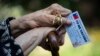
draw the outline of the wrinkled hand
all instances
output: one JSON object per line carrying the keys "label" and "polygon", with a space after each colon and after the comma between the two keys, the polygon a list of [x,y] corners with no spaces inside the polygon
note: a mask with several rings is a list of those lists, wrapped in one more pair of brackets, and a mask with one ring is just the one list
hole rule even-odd
{"label": "wrinkled hand", "polygon": [[[50,32],[55,32],[55,29],[57,28],[49,27],[39,27],[41,28],[37,28],[30,30],[27,32],[19,36],[15,39],[16,43],[20,45],[23,51],[25,56],[27,56],[35,47],[39,45],[45,49],[47,50],[51,50],[50,49],[47,42],[46,43],[46,38],[49,38],[47,37]],[[57,39],[59,46],[63,44],[64,42],[64,36],[65,30],[61,28],[60,32],[59,30],[59,34],[57,38]],[[55,37],[56,37],[56,36],[55,35]]]}
{"label": "wrinkled hand", "polygon": [[58,4],[52,4],[52,5],[44,9],[31,13],[19,18],[19,19],[12,20],[11,23],[12,34],[16,37],[25,32],[31,29],[38,27],[50,27],[48,26],[52,27],[53,25],[53,20],[54,20],[56,16],[54,14],[53,16],[54,12],[60,13],[63,17],[62,20],[63,18],[63,23],[67,24],[71,24],[68,22],[69,21],[64,18],[64,17],[68,15],[70,12],[71,14],[71,10],[67,9],[63,7]]}
{"label": "wrinkled hand", "polygon": [[[55,41],[54,44],[56,43],[58,44],[54,46],[60,46],[64,44],[64,35],[66,31],[65,32],[65,28],[63,25],[57,32],[55,27],[55,25],[54,27],[53,20],[54,20],[56,16],[55,17],[55,13],[60,13],[62,17],[63,23],[64,24],[66,24],[66,26],[72,24],[66,19],[64,18],[70,13],[72,12],[70,10],[63,7],[57,4],[52,4],[52,5],[44,9],[37,11],[33,13],[28,14],[22,17],[19,18],[21,19],[17,19],[13,20],[10,22],[11,26],[12,34],[16,37],[18,38],[15,39],[17,43],[21,46],[24,51],[26,55],[31,51],[32,51],[32,49],[38,45],[39,45],[45,49],[48,50],[50,50],[50,48],[46,39],[47,37],[49,41],[49,39],[51,39],[52,44],[54,40]],[[50,33],[53,32],[55,36],[53,37],[55,37],[57,41],[56,41],[52,38],[48,38],[49,33]],[[45,28],[46,27],[48,28]],[[50,30],[51,29],[53,30]]]}
{"label": "wrinkled hand", "polygon": [[[24,23],[24,25],[23,23],[20,27],[24,29],[31,28],[40,27],[49,26],[53,26],[53,20],[54,20],[56,16],[52,14],[55,12],[56,14],[56,12],[61,14],[62,16],[66,16],[70,13],[72,12],[70,10],[63,7],[57,4],[52,4],[52,5],[46,8],[35,12],[24,16],[20,18],[22,19],[20,21]],[[68,21],[64,18],[62,18],[64,23],[68,24],[70,22],[66,22]]]}
{"label": "wrinkled hand", "polygon": [[19,36],[15,39],[16,43],[18,43],[21,47],[25,55],[26,56],[37,46],[42,42],[42,38],[43,39],[50,33],[48,32],[55,31],[55,28],[51,27],[39,27],[41,28],[36,28],[32,29],[27,32],[26,32],[23,34]]}
{"label": "wrinkled hand", "polygon": [[[43,39],[39,45],[45,49],[50,51],[49,43],[50,44],[47,40],[48,38],[48,40],[51,39],[50,41],[52,41],[53,45],[57,46],[55,47],[59,46],[62,46],[64,43],[64,39],[66,31],[65,26],[63,26],[57,31],[52,31],[48,33],[47,37],[43,38]],[[53,35],[52,36],[52,34],[53,34]]]}

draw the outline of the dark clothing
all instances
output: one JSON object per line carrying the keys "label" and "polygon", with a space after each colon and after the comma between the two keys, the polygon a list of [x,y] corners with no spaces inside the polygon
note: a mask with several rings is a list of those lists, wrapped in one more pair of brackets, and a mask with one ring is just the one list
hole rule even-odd
{"label": "dark clothing", "polygon": [[15,43],[17,42],[15,42],[13,37],[11,33],[9,22],[9,21],[13,19],[12,17],[9,18],[1,22],[0,23],[0,56],[24,56],[22,50],[18,44]]}

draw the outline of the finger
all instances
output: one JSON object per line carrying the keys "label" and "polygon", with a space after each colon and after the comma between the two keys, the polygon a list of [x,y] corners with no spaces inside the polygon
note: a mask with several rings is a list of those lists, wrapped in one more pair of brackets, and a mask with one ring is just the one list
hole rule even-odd
{"label": "finger", "polygon": [[58,40],[59,46],[63,45],[64,43],[64,39],[66,31],[64,24],[57,32],[59,37]]}
{"label": "finger", "polygon": [[63,25],[67,26],[71,25],[71,21],[64,17],[60,18],[62,19],[61,24],[65,24]]}
{"label": "finger", "polygon": [[[54,15],[44,14],[45,15],[41,15],[39,18],[35,19],[36,25],[44,27],[45,25],[45,27],[48,26],[58,26],[62,24],[69,25],[72,23],[67,19],[63,17],[62,16],[61,20],[56,20],[57,18],[58,17]],[[34,23],[35,22],[29,22],[32,24],[28,24],[32,26]],[[42,21],[41,19],[42,17]],[[41,17],[41,18],[40,19],[40,17]],[[55,23],[54,24],[54,22],[55,22]]]}
{"label": "finger", "polygon": [[58,8],[54,9],[50,12],[50,13],[54,15],[56,14],[54,13],[59,14],[61,14],[62,17],[64,17],[68,16],[71,12],[71,10],[64,8],[56,9]]}
{"label": "finger", "polygon": [[[52,26],[53,26],[53,20],[54,20],[56,16],[55,15],[45,14],[43,15],[42,15],[38,18],[34,20],[38,23],[36,24],[40,24],[38,25],[44,27],[49,26],[47,27]],[[41,19],[42,19],[42,20],[41,21]]]}
{"label": "finger", "polygon": [[64,44],[64,39],[66,31],[66,27],[70,26],[71,24],[72,23],[68,20],[64,20],[66,21],[62,22],[66,24],[60,26],[57,30],[57,32],[59,36],[58,41],[60,46]]}
{"label": "finger", "polygon": [[53,25],[57,27],[58,28],[62,26],[63,25],[67,26],[71,25],[71,22],[67,19],[63,17],[57,17],[59,16],[55,17],[55,19],[53,21]]}
{"label": "finger", "polygon": [[55,11],[59,11],[57,12],[61,13],[62,16],[67,16],[70,12],[71,14],[71,10],[67,9],[56,3],[53,4],[47,8],[45,9],[49,12],[47,13],[53,13]]}

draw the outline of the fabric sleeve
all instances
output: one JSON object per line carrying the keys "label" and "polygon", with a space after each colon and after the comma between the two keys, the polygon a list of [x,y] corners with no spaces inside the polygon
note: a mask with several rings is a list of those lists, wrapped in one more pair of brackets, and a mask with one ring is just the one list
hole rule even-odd
{"label": "fabric sleeve", "polygon": [[15,19],[13,17],[9,17],[9,18],[1,22],[0,23],[0,56],[24,56],[22,50],[19,45],[15,42],[13,36],[12,36],[9,22],[13,19]]}

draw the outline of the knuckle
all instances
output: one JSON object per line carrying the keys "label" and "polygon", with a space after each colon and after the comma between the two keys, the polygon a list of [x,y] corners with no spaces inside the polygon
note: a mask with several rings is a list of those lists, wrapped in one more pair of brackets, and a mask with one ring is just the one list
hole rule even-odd
{"label": "knuckle", "polygon": [[53,6],[59,6],[59,4],[58,3],[54,3],[54,4],[51,5]]}
{"label": "knuckle", "polygon": [[59,4],[55,3],[51,5],[51,8],[54,8],[60,6]]}

